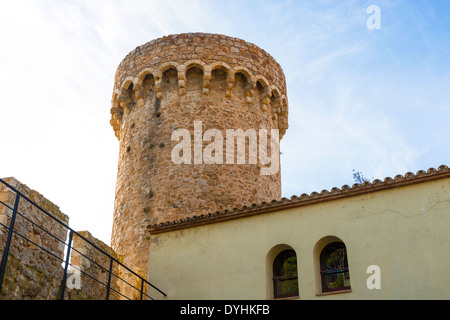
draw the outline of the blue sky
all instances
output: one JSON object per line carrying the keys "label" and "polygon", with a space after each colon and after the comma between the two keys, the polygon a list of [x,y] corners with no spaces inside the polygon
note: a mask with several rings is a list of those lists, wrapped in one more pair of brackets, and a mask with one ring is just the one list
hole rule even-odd
{"label": "blue sky", "polygon": [[[118,153],[118,142],[109,123],[109,111],[115,71],[121,60],[134,48],[151,40],[168,34],[190,32],[218,33],[241,38],[266,50],[279,62],[286,74],[289,104],[289,128],[281,144],[281,162],[283,197],[354,184],[352,170],[361,171],[368,178],[380,179],[450,163],[450,18],[450,2],[446,1],[233,1],[135,1],[64,1],[22,0],[2,3],[0,14],[0,177],[13,176],[53,201],[71,218],[70,225],[77,230],[88,230],[106,243],[110,243]],[[371,16],[365,10],[371,5],[380,6],[381,30],[368,30],[366,20]]]}

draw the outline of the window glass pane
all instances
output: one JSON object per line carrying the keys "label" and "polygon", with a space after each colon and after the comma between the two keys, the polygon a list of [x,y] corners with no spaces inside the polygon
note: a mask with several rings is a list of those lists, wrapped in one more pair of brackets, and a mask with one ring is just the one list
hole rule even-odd
{"label": "window glass pane", "polygon": [[333,290],[346,288],[350,287],[350,280],[349,273],[347,272],[337,272],[339,273],[335,273],[323,274],[322,276],[323,288],[326,289]]}
{"label": "window glass pane", "polygon": [[277,297],[278,296],[286,296],[297,295],[298,293],[298,281],[297,277],[292,279],[288,279],[282,280],[280,279],[275,281],[276,288],[275,288]]}
{"label": "window glass pane", "polygon": [[279,254],[275,259],[273,267],[274,291],[275,298],[294,296],[298,295],[298,289],[297,266],[296,255],[294,250],[285,250]]}
{"label": "window glass pane", "polygon": [[290,257],[285,260],[282,266],[281,273],[281,275],[285,276],[290,275],[297,275],[297,268],[296,257],[295,255]]}
{"label": "window glass pane", "polygon": [[322,250],[320,258],[321,273],[322,279],[322,287],[324,291],[328,291],[339,290],[350,288],[350,278],[349,274],[347,257],[345,245],[339,242],[335,242],[328,245]]}
{"label": "window glass pane", "polygon": [[339,269],[348,268],[347,256],[345,246],[343,243],[332,243],[325,247],[321,255],[321,263],[322,271],[333,270]]}
{"label": "window glass pane", "polygon": [[282,252],[276,257],[274,264],[274,277],[281,276],[293,275],[297,275],[297,265],[295,251],[291,250],[286,250]]}

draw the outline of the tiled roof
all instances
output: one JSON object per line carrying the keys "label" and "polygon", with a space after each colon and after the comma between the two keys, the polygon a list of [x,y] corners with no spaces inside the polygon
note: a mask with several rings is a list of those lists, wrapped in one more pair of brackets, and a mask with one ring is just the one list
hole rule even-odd
{"label": "tiled roof", "polygon": [[441,165],[437,169],[431,168],[426,171],[420,170],[416,174],[409,172],[404,175],[397,175],[393,178],[387,177],[383,181],[376,179],[371,182],[366,182],[362,184],[355,184],[352,186],[345,185],[340,188],[335,187],[330,190],[323,190],[320,192],[313,192],[310,194],[303,194],[299,196],[293,196],[289,199],[284,197],[280,200],[274,200],[240,208],[193,216],[184,219],[157,224],[148,226],[149,233],[154,234],[218,222],[270,212],[296,207],[304,206],[333,200],[400,187],[445,178],[450,178],[450,169],[445,165]]}

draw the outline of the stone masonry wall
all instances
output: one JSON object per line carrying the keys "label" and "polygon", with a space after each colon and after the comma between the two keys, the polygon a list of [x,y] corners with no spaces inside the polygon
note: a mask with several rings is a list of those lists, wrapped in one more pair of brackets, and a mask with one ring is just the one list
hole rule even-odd
{"label": "stone masonry wall", "polygon": [[[17,215],[14,226],[14,231],[20,233],[23,237],[14,234],[12,238],[3,286],[0,296],[0,300],[54,300],[59,299],[64,269],[62,262],[65,258],[68,229],[55,221],[22,197],[19,203],[18,212],[24,216]],[[109,258],[95,250],[78,236],[74,236],[71,263],[75,266],[69,269],[67,285],[65,292],[65,299],[105,299],[106,290],[105,286],[94,280],[77,272],[75,268],[88,272],[96,279],[105,283],[105,272],[101,272],[97,264],[104,266],[109,269]],[[0,257],[3,257],[8,231],[3,225],[10,226],[16,194],[8,187],[0,182],[0,200],[7,205],[0,204],[0,237]],[[40,194],[13,178],[5,178],[4,181],[18,190],[28,198],[66,225],[69,226],[69,217],[60,211],[58,207]],[[89,232],[80,232],[79,234],[91,241],[97,246],[120,261],[120,257],[108,246],[95,238]],[[119,290],[120,284],[113,276],[112,288]],[[121,298],[116,294],[112,293],[110,299],[116,299]],[[121,275],[121,271],[115,266],[114,273]],[[53,254],[51,254],[39,248],[35,244],[43,247]],[[82,257],[78,252],[82,253],[87,257]],[[25,239],[31,240],[34,244]]]}
{"label": "stone masonry wall", "polygon": [[[71,275],[68,280],[70,290],[67,291],[66,298],[70,300],[106,300],[107,288],[99,283],[108,284],[108,279],[111,259],[100,251],[105,252],[118,261],[122,263],[122,258],[118,255],[106,244],[92,236],[91,232],[85,231],[81,231],[73,235],[73,247],[71,257],[71,264],[76,267],[71,269]],[[117,280],[124,277],[122,270],[117,263],[113,263],[111,281],[111,287],[108,300],[121,300],[120,292],[122,291],[122,282]]]}
{"label": "stone masonry wall", "polygon": [[[175,164],[172,160],[172,150],[179,143],[171,139],[173,132],[181,129],[188,130],[191,135],[191,159],[194,159],[194,121],[202,123],[201,135],[210,129],[219,130],[223,136],[223,159],[226,157],[226,129],[264,130],[279,129],[279,140],[286,133],[288,112],[285,77],[280,65],[265,51],[252,44],[240,39],[215,34],[194,33],[173,35],[154,40],[133,50],[122,62],[117,69],[111,107],[111,124],[120,142],[119,160],[112,236],[111,241],[113,249],[124,257],[125,264],[136,266],[136,271],[148,273],[149,239],[146,226],[210,213],[281,199],[281,174],[261,175],[262,162],[251,163],[249,155],[250,145],[246,140],[245,163],[225,163]],[[203,151],[210,142],[204,141],[201,146]],[[276,157],[279,164],[279,153]]]}
{"label": "stone masonry wall", "polygon": [[[66,240],[67,229],[47,216],[22,197],[19,203],[18,211],[30,221],[18,215],[16,217],[14,230],[35,243],[46,248],[56,256],[45,252],[18,235],[13,235],[10,248],[7,267],[2,291],[0,299],[57,299],[63,275],[60,259],[64,258],[64,243],[48,235],[45,230],[53,234],[59,239]],[[70,218],[63,214],[58,207],[33,190],[22,184],[14,178],[9,178],[4,180],[58,219],[67,224]],[[0,199],[13,209],[16,194],[4,185],[0,183]],[[5,225],[10,225],[13,210],[0,203],[0,222]],[[2,256],[8,232],[4,227],[0,225],[0,251]]]}

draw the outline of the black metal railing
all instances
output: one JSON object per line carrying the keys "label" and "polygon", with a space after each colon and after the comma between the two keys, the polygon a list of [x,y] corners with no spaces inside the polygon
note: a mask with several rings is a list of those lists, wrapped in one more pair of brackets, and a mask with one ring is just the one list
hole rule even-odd
{"label": "black metal railing", "polygon": [[[110,254],[106,252],[81,234],[73,230],[66,224],[44,209],[8,183],[0,178],[0,187],[2,184],[15,194],[14,205],[12,206],[6,202],[0,199],[0,203],[10,210],[9,226],[5,218],[5,223],[0,222],[0,228],[4,228],[7,232],[5,241],[3,236],[0,242],[4,242],[2,258],[0,266],[0,294],[1,296],[12,243],[17,239],[21,239],[49,255],[63,266],[63,272],[61,284],[59,292],[59,299],[64,300],[67,295],[66,290],[69,273],[69,268],[83,275],[98,286],[105,289],[104,299],[108,300],[111,298],[111,294],[115,294],[115,298],[124,299],[153,299],[148,293],[149,289],[166,297],[166,294],[149,282],[143,277],[126,266]],[[62,239],[45,228],[40,221],[33,220],[20,212],[19,206],[20,201],[26,201],[31,205],[31,209],[37,210],[41,214],[67,230],[67,239]],[[49,248],[44,247],[40,241],[35,241],[19,229],[15,230],[17,223],[17,218],[32,225],[33,230],[37,230],[38,234],[44,234],[58,243],[59,246],[64,245],[63,255],[54,252]],[[103,265],[99,262],[94,260],[92,253],[90,256],[82,252],[73,246],[74,236],[79,240],[85,241],[91,250],[95,250],[96,254],[104,255],[103,261],[107,261],[107,266]],[[87,272],[86,269],[75,265],[70,262],[74,252],[90,264],[98,268],[96,274]],[[126,280],[123,273],[133,277],[134,281]],[[99,279],[99,274],[107,275],[104,280]],[[134,292],[131,298],[125,292]],[[127,290],[119,290],[125,288],[126,286]],[[12,236],[18,235],[18,238]],[[117,272],[120,268],[121,272]]]}

